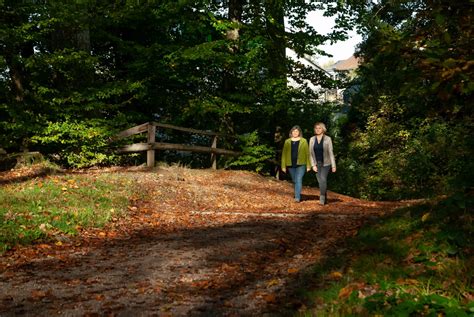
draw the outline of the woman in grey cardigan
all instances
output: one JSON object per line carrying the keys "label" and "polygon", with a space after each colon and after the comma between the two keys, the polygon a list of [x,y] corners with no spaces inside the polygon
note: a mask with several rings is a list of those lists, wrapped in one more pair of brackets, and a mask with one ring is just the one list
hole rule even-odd
{"label": "woman in grey cardigan", "polygon": [[320,204],[322,205],[326,204],[327,179],[330,169],[334,174],[336,171],[336,167],[335,158],[333,152],[333,147],[331,138],[325,134],[327,130],[324,123],[319,122],[314,125],[315,135],[310,140],[309,145],[311,165],[316,174],[320,190]]}

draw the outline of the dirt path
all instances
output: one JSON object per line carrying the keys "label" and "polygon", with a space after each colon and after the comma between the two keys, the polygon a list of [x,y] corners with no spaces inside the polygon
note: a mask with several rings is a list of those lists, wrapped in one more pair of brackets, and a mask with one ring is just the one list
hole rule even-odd
{"label": "dirt path", "polygon": [[145,201],[135,201],[130,218],[113,223],[103,231],[98,230],[61,245],[37,245],[8,253],[0,260],[0,316],[44,316],[48,315],[87,316],[101,315],[124,316],[243,316],[282,315],[297,308],[298,302],[294,300],[294,295],[311,266],[340,251],[343,241],[357,233],[357,229],[367,220],[391,211],[401,204],[364,202],[330,192],[329,206],[317,205],[317,189],[304,188],[304,202],[292,203],[292,185],[244,172],[214,171],[194,171],[178,168],[170,168],[151,173],[130,172],[127,177],[135,178],[152,199]]}

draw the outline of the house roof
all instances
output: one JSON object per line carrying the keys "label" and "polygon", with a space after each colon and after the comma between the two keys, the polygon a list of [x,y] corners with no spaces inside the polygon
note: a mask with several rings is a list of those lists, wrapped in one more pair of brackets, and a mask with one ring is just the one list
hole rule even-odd
{"label": "house roof", "polygon": [[351,56],[351,57],[345,60],[341,60],[330,66],[329,69],[335,70],[338,71],[343,71],[356,69],[360,63],[360,59],[356,58],[355,56]]}

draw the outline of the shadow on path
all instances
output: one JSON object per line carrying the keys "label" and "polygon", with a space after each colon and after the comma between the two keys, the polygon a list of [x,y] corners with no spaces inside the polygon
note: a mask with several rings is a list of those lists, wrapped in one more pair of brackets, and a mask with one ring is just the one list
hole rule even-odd
{"label": "shadow on path", "polygon": [[136,315],[221,316],[260,316],[266,312],[272,315],[284,315],[289,312],[285,298],[294,293],[300,282],[297,276],[322,259],[356,230],[364,220],[365,216],[347,218],[323,217],[315,213],[303,218],[252,218],[225,225],[212,223],[207,226],[190,229],[184,228],[175,232],[163,234],[160,228],[146,227],[127,238],[108,240],[93,248],[78,248],[71,252],[64,251],[54,256],[34,259],[23,265],[9,268],[1,274],[0,287],[0,316],[28,315],[32,316],[57,315],[79,316],[92,314],[126,316]]}

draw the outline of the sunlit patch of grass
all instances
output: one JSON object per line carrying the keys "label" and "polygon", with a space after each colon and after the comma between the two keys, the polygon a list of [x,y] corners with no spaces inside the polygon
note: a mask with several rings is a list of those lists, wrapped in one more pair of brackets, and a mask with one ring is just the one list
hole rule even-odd
{"label": "sunlit patch of grass", "polygon": [[134,182],[122,175],[106,174],[101,175],[69,174],[62,174],[29,180],[24,182],[8,184],[0,188],[0,253],[10,248],[16,244],[28,244],[37,241],[52,240],[61,235],[75,235],[79,228],[92,227],[101,227],[108,222],[111,218],[120,216],[127,207],[128,199],[135,189]]}
{"label": "sunlit patch of grass", "polygon": [[[297,315],[306,316],[352,316],[356,315],[423,316],[474,316],[473,268],[474,264],[472,249],[474,234],[473,217],[465,206],[473,202],[471,196],[465,205],[454,203],[450,200],[402,209],[395,214],[363,228],[353,240],[347,242],[348,252],[315,267],[312,279],[318,282],[314,288],[303,292],[311,308],[302,309]],[[331,277],[336,269],[341,273],[336,280]]]}

